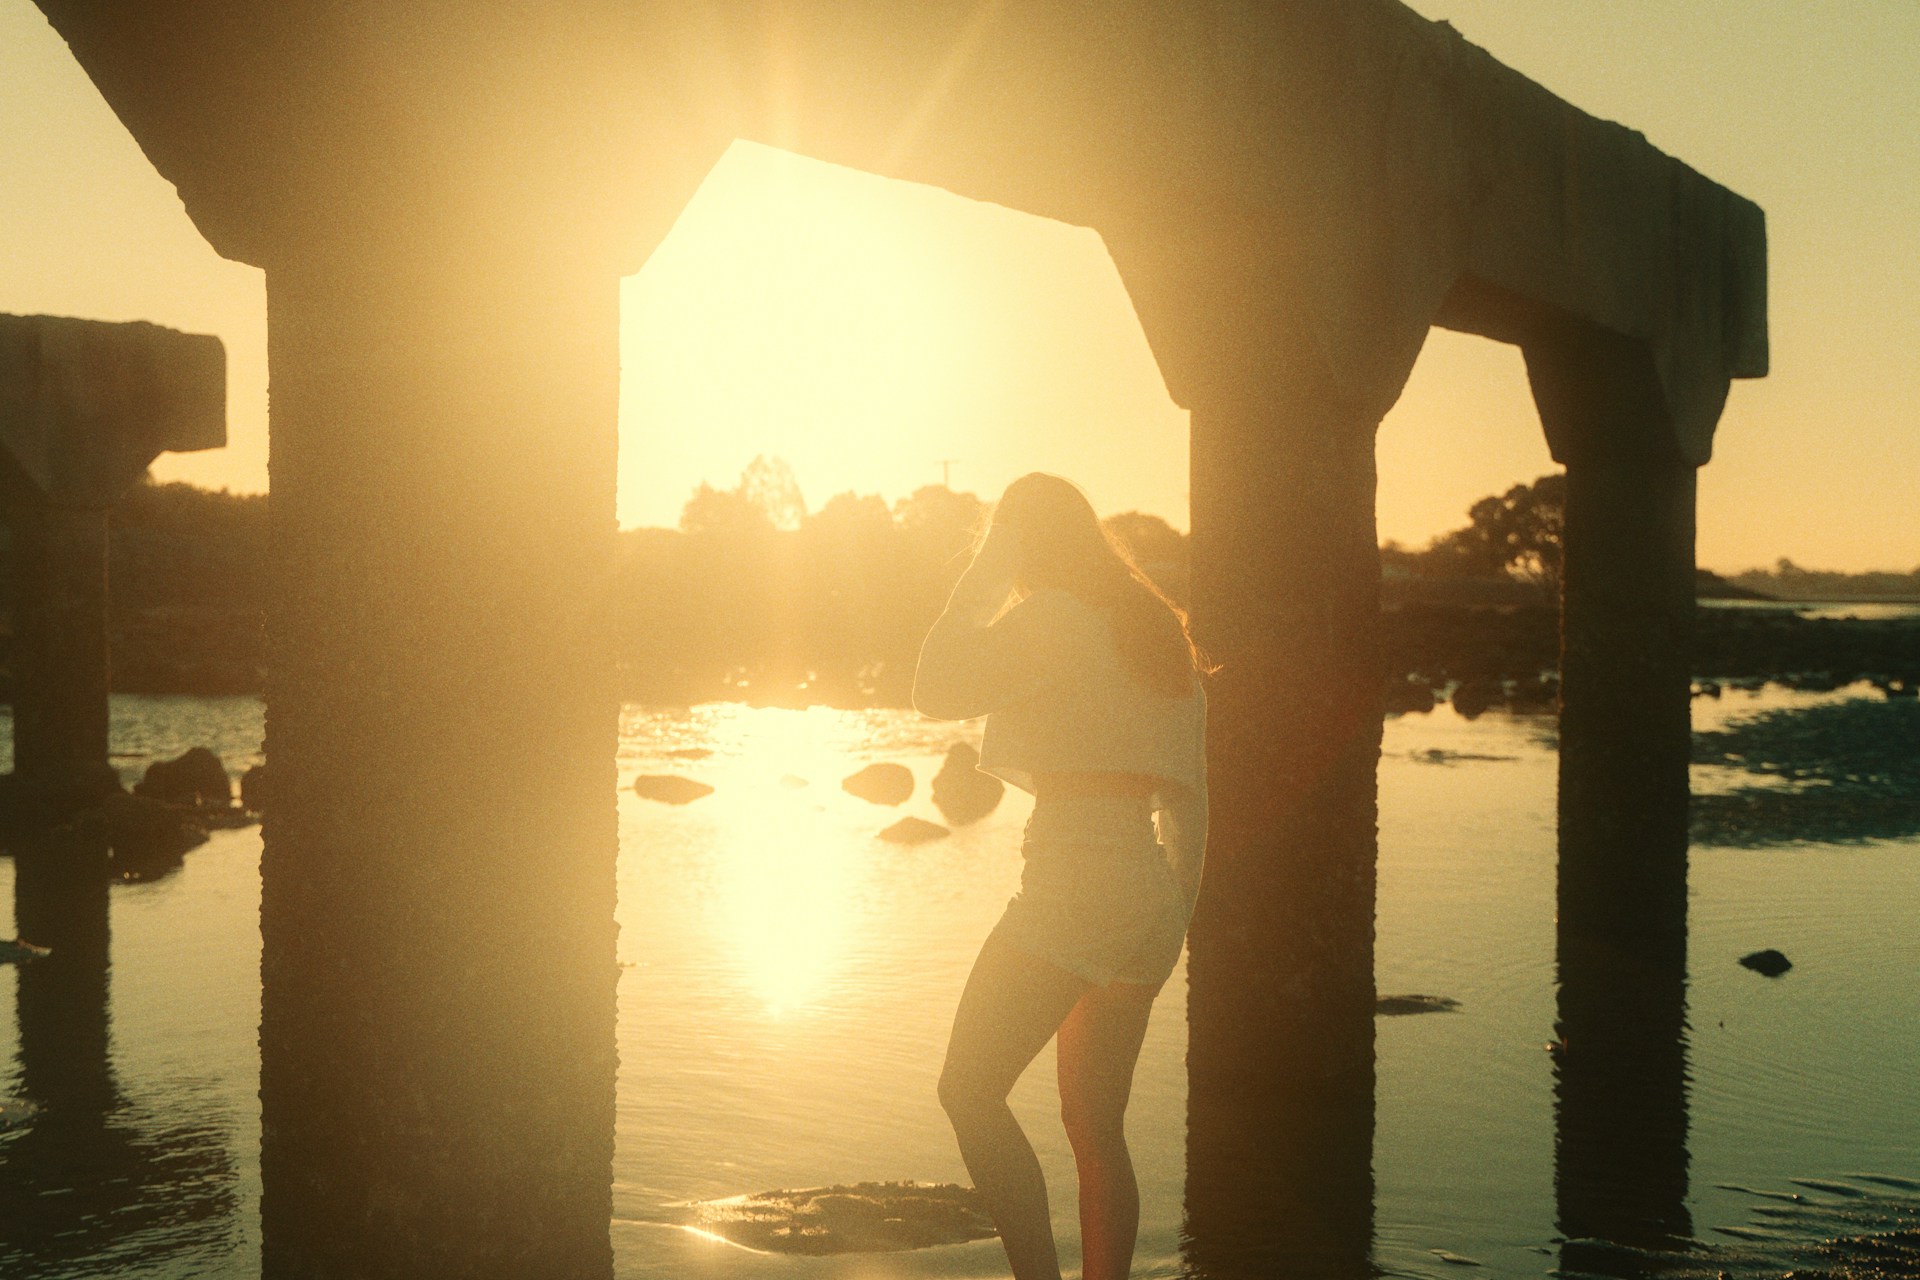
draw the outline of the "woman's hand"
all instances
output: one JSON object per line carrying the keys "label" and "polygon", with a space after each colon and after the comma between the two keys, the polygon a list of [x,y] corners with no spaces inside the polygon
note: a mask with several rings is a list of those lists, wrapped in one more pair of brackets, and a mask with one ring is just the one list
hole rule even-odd
{"label": "woman's hand", "polygon": [[995,522],[977,550],[971,562],[956,585],[947,605],[948,612],[969,618],[977,625],[984,625],[992,620],[1007,603],[1014,590],[1020,565],[1021,550],[1016,530]]}

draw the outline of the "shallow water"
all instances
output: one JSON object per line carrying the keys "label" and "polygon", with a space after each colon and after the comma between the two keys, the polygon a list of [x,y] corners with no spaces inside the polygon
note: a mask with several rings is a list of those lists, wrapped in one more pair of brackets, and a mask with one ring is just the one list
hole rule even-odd
{"label": "shallow water", "polygon": [[[713,704],[688,711],[627,710],[621,726],[620,1048],[613,1238],[622,1277],[897,1277],[1005,1274],[994,1241],[878,1257],[796,1258],[752,1254],[677,1229],[678,1202],[775,1188],[887,1179],[965,1180],[932,1090],[951,1010],[976,946],[1018,880],[1023,796],[949,839],[903,849],[873,839],[902,813],[937,819],[926,786],[956,730],[897,712],[782,711]],[[1391,1273],[1433,1275],[1455,1271],[1435,1250],[1482,1263],[1485,1275],[1540,1275],[1557,1264],[1554,1146],[1554,770],[1551,720],[1491,713],[1468,723],[1447,709],[1389,721],[1380,773],[1379,991],[1455,997],[1459,1011],[1379,1020],[1374,1261]],[[1696,1236],[1749,1223],[1755,1198],[1723,1185],[1787,1190],[1789,1179],[1920,1173],[1920,1028],[1914,986],[1920,978],[1920,839],[1833,843],[1803,839],[1788,845],[1693,850],[1688,1037],[1688,1209]],[[251,1276],[258,1262],[258,830],[220,832],[169,879],[114,888],[110,1106],[97,1131],[63,1138],[64,1170],[37,1165],[31,1125],[0,1136],[0,1176],[30,1194],[31,1230],[0,1222],[0,1275]],[[1184,972],[1176,973],[1157,1006],[1136,1083],[1129,1125],[1144,1194],[1139,1276],[1179,1275],[1184,1135]],[[204,741],[237,768],[257,757],[261,713],[253,699],[115,698],[115,750],[130,781],[150,757]],[[1013,1099],[1046,1167],[1067,1265],[1076,1265],[1071,1162],[1057,1119],[1050,1050],[1024,1078]],[[915,771],[916,795],[896,811],[842,793],[838,780],[869,760],[900,760]],[[1846,697],[1769,691],[1695,703],[1697,729],[1763,710],[1834,702]],[[625,785],[639,772],[683,772],[717,791],[682,809],[638,799]],[[11,969],[0,969],[0,1098],[20,1091]],[[1739,967],[1736,957],[1765,946],[1785,950],[1796,967],[1775,981]],[[1703,765],[1697,787],[1721,793],[1768,780]],[[11,863],[0,859],[0,894],[11,903]]]}

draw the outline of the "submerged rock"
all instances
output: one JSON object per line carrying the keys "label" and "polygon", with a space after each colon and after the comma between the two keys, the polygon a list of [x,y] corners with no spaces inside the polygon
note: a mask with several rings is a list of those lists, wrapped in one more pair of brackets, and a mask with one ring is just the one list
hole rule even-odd
{"label": "submerged rock", "polygon": [[769,1252],[810,1255],[900,1251],[980,1240],[997,1234],[974,1190],[954,1184],[871,1183],[764,1192],[693,1204],[691,1225],[746,1247]]}
{"label": "submerged rock", "polygon": [[206,804],[227,807],[233,802],[231,781],[219,757],[207,747],[193,747],[174,760],[156,761],[149,765],[142,780],[133,789],[134,795],[174,804]]}
{"label": "submerged rock", "polygon": [[906,766],[889,761],[867,765],[842,781],[842,789],[857,797],[875,804],[899,805],[911,796],[914,788],[913,774]]}
{"label": "submerged rock", "polygon": [[110,866],[115,877],[128,882],[151,881],[180,867],[185,853],[209,840],[207,826],[196,813],[141,795],[112,794],[104,797],[101,806],[110,854]]}
{"label": "submerged rock", "polygon": [[1398,1016],[1455,1011],[1460,1008],[1460,1002],[1453,998],[1424,994],[1408,994],[1379,997],[1376,1002],[1376,1014],[1380,1016]]}
{"label": "submerged rock", "polygon": [[1386,683],[1384,693],[1384,709],[1386,714],[1392,715],[1412,713],[1423,714],[1433,711],[1437,700],[1434,690],[1426,680],[1418,676],[1410,675],[1404,677],[1390,678]]}
{"label": "submerged rock", "polygon": [[1792,968],[1792,963],[1783,953],[1775,949],[1765,949],[1744,955],[1739,961],[1741,965],[1770,978],[1779,976]]}
{"label": "submerged rock", "polygon": [[1464,681],[1453,691],[1452,700],[1455,711],[1464,718],[1472,720],[1503,699],[1505,695],[1503,683],[1497,680],[1475,677]]}
{"label": "submerged rock", "polygon": [[1005,785],[999,778],[978,771],[979,754],[969,743],[958,742],[949,747],[946,758],[931,784],[932,801],[947,820],[957,826],[981,820],[992,812],[1003,797]]}
{"label": "submerged rock", "polygon": [[878,833],[878,838],[889,843],[912,845],[942,838],[951,834],[948,828],[916,817],[905,817]]}
{"label": "submerged rock", "polygon": [[644,774],[636,777],[631,788],[644,798],[675,805],[684,805],[712,793],[714,789],[711,785],[678,775],[662,775]]}

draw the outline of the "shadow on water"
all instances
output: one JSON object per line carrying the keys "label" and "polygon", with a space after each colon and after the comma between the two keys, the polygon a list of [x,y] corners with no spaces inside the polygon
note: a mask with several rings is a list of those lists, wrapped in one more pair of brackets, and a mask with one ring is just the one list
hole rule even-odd
{"label": "shadow on water", "polygon": [[232,1233],[237,1202],[236,1174],[217,1126],[188,1120],[154,1124],[120,1094],[110,1055],[108,855],[104,840],[65,832],[9,842],[15,863],[16,920],[21,935],[52,948],[49,956],[22,967],[18,976],[19,1078],[27,1117],[0,1137],[0,1274],[17,1278],[75,1275],[111,1256],[123,1263],[152,1259]]}
{"label": "shadow on water", "polygon": [[1728,847],[1760,847],[1801,842],[1854,843],[1877,839],[1905,839],[1920,834],[1920,701],[1856,699],[1804,708],[1770,711],[1693,738],[1693,763],[1736,770],[1767,782],[1694,797],[1690,819],[1695,843]]}

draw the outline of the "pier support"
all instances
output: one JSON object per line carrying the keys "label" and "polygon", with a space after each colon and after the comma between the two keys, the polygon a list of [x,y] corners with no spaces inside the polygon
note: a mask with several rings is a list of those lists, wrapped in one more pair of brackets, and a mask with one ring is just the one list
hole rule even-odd
{"label": "pier support", "polygon": [[1650,349],[1630,339],[1582,325],[1525,346],[1529,376],[1555,458],[1567,467],[1563,576],[1559,797],[1560,859],[1558,897],[1560,933],[1630,940],[1684,958],[1686,922],[1688,771],[1690,747],[1690,665],[1694,602],[1695,461],[1684,457]]}
{"label": "pier support", "polygon": [[19,484],[7,505],[14,569],[14,641],[12,649],[14,764],[16,785],[33,806],[55,814],[79,807],[113,785],[109,763],[108,720],[107,512],[103,507],[63,507]]}
{"label": "pier support", "polygon": [[265,1274],[270,1277],[602,1277],[609,1274],[615,1053],[615,704],[608,618],[612,572],[619,315],[617,275],[519,252],[456,252],[395,229],[339,255],[292,256],[268,270],[273,492],[267,742],[275,786],[263,851],[262,1163]]}
{"label": "pier support", "polygon": [[115,787],[108,760],[107,512],[161,452],[217,448],[225,443],[225,356],[218,338],[180,333],[146,323],[108,323],[59,317],[0,315],[0,492],[12,538],[16,603],[13,646],[15,773],[18,790],[33,809],[56,817]]}
{"label": "pier support", "polygon": [[1376,882],[1376,775],[1381,736],[1376,640],[1379,570],[1374,518],[1376,411],[1333,394],[1306,368],[1301,344],[1276,343],[1194,397],[1191,434],[1194,613],[1201,643],[1220,665],[1210,696],[1209,772],[1213,816],[1205,880],[1189,943],[1188,1261],[1208,1276],[1343,1276],[1369,1275],[1373,1212],[1374,1042],[1373,936]]}
{"label": "pier support", "polygon": [[1666,1247],[1689,1236],[1686,1032],[1687,901],[1691,646],[1694,599],[1695,464],[1683,456],[1650,351],[1629,339],[1589,329],[1527,346],[1528,370],[1554,454],[1567,468],[1562,621],[1557,928],[1556,1187],[1560,1231],[1571,1240],[1595,1238],[1645,1247]]}

